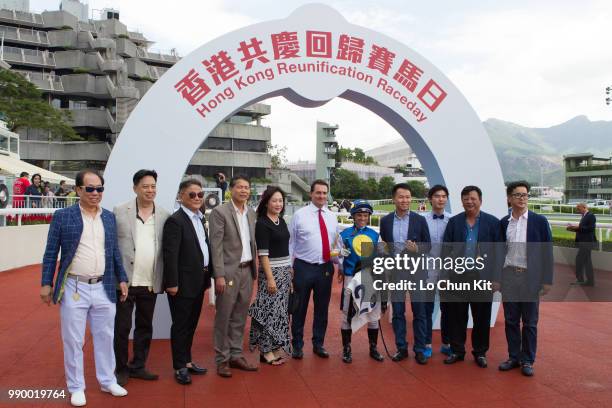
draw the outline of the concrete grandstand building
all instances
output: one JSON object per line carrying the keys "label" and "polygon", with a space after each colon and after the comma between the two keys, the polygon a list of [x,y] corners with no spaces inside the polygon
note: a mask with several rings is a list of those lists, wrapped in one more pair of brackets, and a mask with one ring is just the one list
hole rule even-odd
{"label": "concrete grandstand building", "polygon": [[[153,52],[150,48],[153,42],[139,32],[130,30],[119,18],[119,11],[105,8],[98,19],[89,19],[88,5],[75,0],[62,0],[59,10],[36,13],[28,12],[28,1],[0,1],[0,65],[23,75],[43,92],[44,97],[55,108],[69,110],[72,115],[72,125],[83,141],[49,140],[48,133],[35,129],[19,129],[21,159],[36,165],[71,177],[83,167],[104,169],[113,146],[121,130],[137,103],[156,81],[180,59],[176,52]],[[270,139],[270,129],[261,125],[261,118],[270,113],[270,106],[257,104],[242,110],[214,130],[208,139],[194,155],[187,172],[211,176],[220,169],[230,176],[236,172],[244,173],[252,177],[265,177],[266,169],[270,168],[270,157],[266,147]]]}

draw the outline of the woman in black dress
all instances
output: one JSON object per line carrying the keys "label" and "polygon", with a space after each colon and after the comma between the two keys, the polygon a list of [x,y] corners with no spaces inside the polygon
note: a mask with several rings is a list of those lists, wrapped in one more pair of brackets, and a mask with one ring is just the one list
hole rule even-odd
{"label": "woman in black dress", "polygon": [[285,194],[280,188],[270,186],[264,193],[257,209],[256,240],[260,265],[260,270],[258,274],[258,287],[256,299],[249,309],[249,314],[252,318],[249,343],[251,349],[259,348],[261,361],[274,365],[283,364],[285,355],[290,353],[290,347],[288,303],[292,279],[292,272],[289,254],[289,231],[283,218]]}

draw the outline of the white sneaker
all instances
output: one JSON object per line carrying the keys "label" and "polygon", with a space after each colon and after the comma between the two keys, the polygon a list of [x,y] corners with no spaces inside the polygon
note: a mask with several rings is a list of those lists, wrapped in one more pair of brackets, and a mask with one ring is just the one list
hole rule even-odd
{"label": "white sneaker", "polygon": [[86,404],[86,400],[84,391],[78,391],[71,394],[71,399],[70,401],[72,406],[76,406],[78,407],[87,405]]}
{"label": "white sneaker", "polygon": [[100,388],[103,392],[107,392],[112,394],[113,396],[120,397],[126,396],[128,393],[128,391],[116,383],[107,388],[105,387]]}

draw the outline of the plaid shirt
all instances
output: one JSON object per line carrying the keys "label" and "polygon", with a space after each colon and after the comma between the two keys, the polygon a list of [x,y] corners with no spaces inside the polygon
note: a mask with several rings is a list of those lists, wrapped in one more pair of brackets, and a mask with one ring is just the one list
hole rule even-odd
{"label": "plaid shirt", "polygon": [[[67,277],[67,270],[71,263],[78,247],[83,229],[83,222],[79,203],[66,208],[58,210],[54,214],[49,230],[45,253],[43,258],[42,275],[42,286],[49,285],[54,286],[53,298],[54,304],[61,300],[64,284]],[[101,218],[104,226],[105,244],[105,269],[103,277],[103,285],[110,300],[116,303],[116,293],[118,282],[129,282],[123,266],[117,240],[116,225],[114,213],[102,208]],[[54,283],[54,279],[57,266],[57,259],[61,248],[61,256],[59,269]]]}

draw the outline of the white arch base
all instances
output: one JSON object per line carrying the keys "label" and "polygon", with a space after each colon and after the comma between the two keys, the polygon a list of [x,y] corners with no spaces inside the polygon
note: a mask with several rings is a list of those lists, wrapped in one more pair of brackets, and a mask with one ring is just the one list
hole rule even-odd
{"label": "white arch base", "polygon": [[[431,184],[444,183],[450,191],[449,211],[460,212],[459,192],[464,185],[473,184],[480,186],[484,195],[483,210],[499,215],[505,214],[506,207],[503,178],[495,152],[478,116],[458,89],[432,64],[413,50],[385,35],[347,22],[335,9],[319,4],[312,4],[298,8],[288,18],[255,24],[224,35],[205,44],[182,59],[151,88],[137,106],[124,127],[112,152],[105,171],[106,189],[103,205],[108,208],[132,198],[131,175],[140,168],[155,168],[158,173],[158,202],[170,211],[181,178],[195,151],[218,124],[243,107],[272,96],[282,96],[303,107],[317,107],[336,97],[344,98],[373,111],[397,130],[411,146],[421,162]],[[159,327],[167,323],[160,299],[156,317],[156,334],[170,332]],[[223,75],[214,75],[215,60],[230,62]]]}

